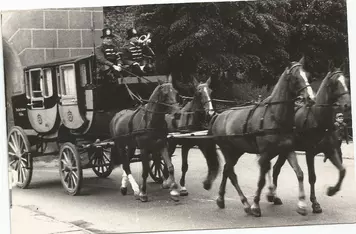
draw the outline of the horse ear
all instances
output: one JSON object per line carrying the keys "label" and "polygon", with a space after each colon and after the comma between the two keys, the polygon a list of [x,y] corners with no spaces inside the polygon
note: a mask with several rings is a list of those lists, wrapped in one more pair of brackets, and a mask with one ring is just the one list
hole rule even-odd
{"label": "horse ear", "polygon": [[157,79],[158,85],[162,85],[164,83],[161,79]]}
{"label": "horse ear", "polygon": [[333,71],[335,67],[334,62],[331,60],[329,60],[328,69],[329,71]]}
{"label": "horse ear", "polygon": [[196,88],[199,84],[199,83],[195,77],[193,79],[193,83]]}
{"label": "horse ear", "polygon": [[172,84],[172,75],[170,73],[167,79],[167,82]]}
{"label": "horse ear", "polygon": [[305,63],[305,56],[303,55],[299,62],[303,67]]}
{"label": "horse ear", "polygon": [[211,83],[211,77],[209,77],[209,78],[206,82],[207,86],[210,87]]}
{"label": "horse ear", "polygon": [[344,74],[346,70],[346,62],[344,59],[344,61],[341,65],[340,68],[340,72],[341,70]]}

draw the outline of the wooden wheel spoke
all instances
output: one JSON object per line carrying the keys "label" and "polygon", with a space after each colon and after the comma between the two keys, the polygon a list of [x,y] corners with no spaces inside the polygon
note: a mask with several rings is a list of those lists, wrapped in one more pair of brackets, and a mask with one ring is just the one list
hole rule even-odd
{"label": "wooden wheel spoke", "polygon": [[12,143],[12,142],[9,141],[8,144],[13,151],[13,152],[17,153],[15,152],[17,151],[15,147]]}
{"label": "wooden wheel spoke", "polygon": [[14,153],[9,151],[8,153],[9,155],[17,157],[18,156]]}
{"label": "wooden wheel spoke", "polygon": [[103,160],[105,160],[106,159],[109,164],[110,161],[109,157],[106,152],[104,152],[103,155]]}
{"label": "wooden wheel spoke", "polygon": [[19,147],[15,134],[15,132],[12,136],[11,134],[11,139],[15,147],[18,149]]}
{"label": "wooden wheel spoke", "polygon": [[70,172],[66,173],[67,174],[63,173],[65,174],[64,179],[64,180],[68,185],[68,182],[69,184],[68,179]]}
{"label": "wooden wheel spoke", "polygon": [[21,168],[23,176],[23,181],[21,182],[24,182],[25,181],[27,176],[26,175],[26,168],[24,167]]}
{"label": "wooden wheel spoke", "polygon": [[12,165],[12,164],[16,163],[18,160],[12,160],[9,164],[11,167]]}
{"label": "wooden wheel spoke", "polygon": [[73,188],[75,188],[77,185],[77,181],[78,177],[74,177],[77,175],[75,173],[71,173],[71,176],[70,176],[74,186]]}

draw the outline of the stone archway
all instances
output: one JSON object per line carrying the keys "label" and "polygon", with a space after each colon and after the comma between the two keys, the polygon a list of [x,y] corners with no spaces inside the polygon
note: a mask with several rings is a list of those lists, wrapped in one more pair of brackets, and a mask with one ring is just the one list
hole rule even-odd
{"label": "stone archway", "polygon": [[20,93],[24,92],[24,89],[22,75],[23,77],[22,69],[22,65],[19,57],[17,53],[10,43],[4,38],[2,38],[3,44],[4,71],[5,81],[6,105],[7,129],[10,129],[14,125],[12,105],[11,102],[11,97],[13,94]]}

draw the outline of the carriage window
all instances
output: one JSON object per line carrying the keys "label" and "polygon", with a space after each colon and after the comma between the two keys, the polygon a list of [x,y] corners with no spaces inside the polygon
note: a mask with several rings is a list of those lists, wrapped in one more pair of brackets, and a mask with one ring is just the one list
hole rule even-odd
{"label": "carriage window", "polygon": [[61,95],[73,96],[76,97],[76,89],[75,72],[74,65],[65,65],[60,67],[60,79],[61,77],[60,84],[60,89]]}
{"label": "carriage window", "polygon": [[46,97],[51,97],[53,94],[52,75],[52,70],[49,68],[43,70],[43,96]]}
{"label": "carriage window", "polygon": [[26,93],[26,97],[29,98],[30,98],[31,93],[30,89],[31,91],[30,86],[30,80],[29,71],[26,71],[25,74],[25,81]]}
{"label": "carriage window", "polygon": [[39,69],[35,69],[37,70],[31,70],[30,73],[30,81],[31,97],[35,98],[42,97],[42,81],[41,70]]}

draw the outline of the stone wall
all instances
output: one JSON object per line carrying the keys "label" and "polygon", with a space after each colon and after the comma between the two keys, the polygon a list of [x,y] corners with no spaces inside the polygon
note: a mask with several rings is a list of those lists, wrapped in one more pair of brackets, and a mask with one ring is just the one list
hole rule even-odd
{"label": "stone wall", "polygon": [[[5,12],[2,13],[2,27],[3,39],[6,40],[18,56],[23,66],[39,63],[59,58],[81,55],[91,54],[93,49],[94,43],[97,45],[101,43],[100,37],[103,26],[103,7],[96,8],[73,8],[69,9],[63,8]],[[15,83],[21,82],[11,79]]]}

